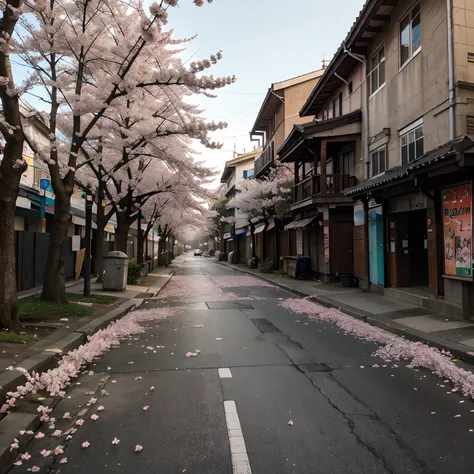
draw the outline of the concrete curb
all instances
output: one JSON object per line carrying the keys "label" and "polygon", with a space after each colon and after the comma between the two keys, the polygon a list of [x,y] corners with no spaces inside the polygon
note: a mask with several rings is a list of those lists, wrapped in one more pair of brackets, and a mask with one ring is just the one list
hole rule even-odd
{"label": "concrete curb", "polygon": [[[54,343],[54,349],[59,349],[64,353],[76,349],[87,341],[87,337],[106,327],[110,323],[122,317],[137,307],[137,303],[141,304],[142,300],[133,299],[128,301],[106,314],[88,323]],[[36,429],[39,425],[39,414],[14,412],[9,413],[0,420],[0,467],[0,473],[7,472],[3,469],[12,458],[10,451],[10,445],[21,430]],[[31,372],[33,371],[41,373],[57,366],[58,360],[56,354],[45,350],[23,361],[20,366]],[[5,371],[0,377],[0,404],[4,404],[7,392],[15,390],[17,386],[22,385],[26,380],[23,374],[15,371]]]}
{"label": "concrete curb", "polygon": [[394,334],[415,342],[422,342],[437,349],[448,351],[456,358],[461,360],[470,365],[474,365],[474,352],[469,351],[467,347],[461,344],[443,339],[431,334],[416,330],[402,325],[380,315],[375,315],[351,306],[341,304],[333,300],[329,297],[321,296],[312,296],[273,280],[253,273],[237,267],[233,267],[223,262],[217,262],[222,265],[235,271],[248,274],[277,286],[291,293],[301,297],[306,298],[325,307],[338,309],[348,315]]}
{"label": "concrete curb", "polygon": [[[141,305],[144,299],[133,298],[107,313],[85,324],[54,343],[54,349],[58,349],[65,353],[75,349],[86,342],[88,337],[107,327],[110,323],[121,318]],[[10,445],[21,430],[34,430],[40,425],[39,414],[14,412],[8,414],[0,420],[0,474],[4,473],[13,457],[10,451]],[[24,360],[20,365],[29,371],[42,372],[57,366],[58,360],[56,353],[44,351]],[[21,373],[14,371],[5,371],[0,377],[0,405],[6,400],[6,393],[15,390],[18,385],[22,385],[26,380]],[[185,261],[183,260],[176,269],[167,276],[165,282],[155,288],[156,292],[155,296],[166,286]]]}

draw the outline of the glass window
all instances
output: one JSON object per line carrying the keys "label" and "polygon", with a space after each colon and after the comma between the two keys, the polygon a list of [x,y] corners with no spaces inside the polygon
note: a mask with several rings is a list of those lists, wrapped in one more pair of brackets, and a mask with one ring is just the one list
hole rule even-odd
{"label": "glass window", "polygon": [[400,140],[402,163],[404,165],[417,159],[421,157],[424,153],[424,144],[423,125],[420,125],[415,128],[400,136]]}
{"label": "glass window", "polygon": [[382,173],[386,170],[386,147],[384,146],[372,153],[371,157],[372,165],[372,177]]}
{"label": "glass window", "polygon": [[419,3],[412,8],[412,9],[402,20],[400,24],[400,39],[399,43],[400,47],[400,67],[404,65],[421,47],[421,22],[420,5]]}
{"label": "glass window", "polygon": [[371,81],[371,93],[374,93],[381,87],[385,84],[385,59],[384,48],[382,47],[379,51],[372,56],[370,64],[371,66],[371,75],[370,73]]}

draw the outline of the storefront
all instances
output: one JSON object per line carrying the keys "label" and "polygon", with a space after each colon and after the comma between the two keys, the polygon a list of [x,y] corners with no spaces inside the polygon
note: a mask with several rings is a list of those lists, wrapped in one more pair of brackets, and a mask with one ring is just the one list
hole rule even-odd
{"label": "storefront", "polygon": [[[474,177],[474,143],[469,137],[461,137],[428,153],[416,161],[388,171],[383,175],[370,179],[348,191],[347,195],[360,200],[354,210],[355,272],[369,273],[371,288],[380,287],[399,289],[420,296],[423,307],[462,319],[470,318],[474,309],[473,263],[472,248],[472,181]],[[356,245],[356,234],[359,238]]]}

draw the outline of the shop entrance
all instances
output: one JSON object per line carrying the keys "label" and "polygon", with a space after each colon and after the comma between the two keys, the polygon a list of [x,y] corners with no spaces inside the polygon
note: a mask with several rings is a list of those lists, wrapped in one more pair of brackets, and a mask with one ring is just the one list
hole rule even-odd
{"label": "shop entrance", "polygon": [[416,287],[421,288],[429,286],[428,259],[426,217],[426,210],[419,210],[390,215],[389,223],[390,231],[390,282],[392,286],[401,287]]}

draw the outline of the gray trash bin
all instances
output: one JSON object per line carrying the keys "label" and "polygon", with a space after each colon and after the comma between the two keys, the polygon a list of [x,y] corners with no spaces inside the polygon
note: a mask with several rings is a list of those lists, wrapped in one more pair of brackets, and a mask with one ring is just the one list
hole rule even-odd
{"label": "gray trash bin", "polygon": [[120,251],[110,251],[104,257],[104,268],[103,289],[105,290],[124,291],[127,285],[128,271],[128,256],[124,253]]}

